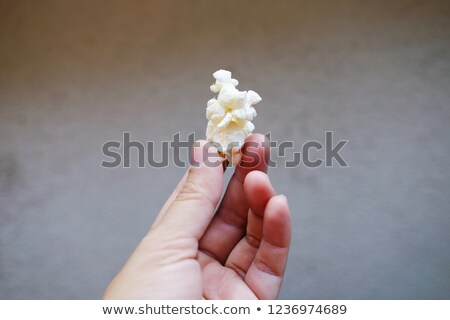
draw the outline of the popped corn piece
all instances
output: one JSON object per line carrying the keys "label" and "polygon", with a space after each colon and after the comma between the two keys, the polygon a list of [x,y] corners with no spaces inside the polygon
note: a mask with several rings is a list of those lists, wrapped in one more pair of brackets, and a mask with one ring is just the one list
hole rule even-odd
{"label": "popped corn piece", "polygon": [[240,150],[245,140],[253,131],[255,127],[251,121],[256,117],[257,113],[253,106],[261,101],[261,97],[254,91],[239,91],[236,87],[239,83],[237,80],[232,78],[231,72],[224,70],[218,70],[213,75],[216,81],[210,88],[213,93],[218,93],[217,98],[210,99],[207,104],[206,115],[208,122],[206,133],[207,140],[219,144],[219,148],[223,155],[231,158],[233,163],[239,162]]}

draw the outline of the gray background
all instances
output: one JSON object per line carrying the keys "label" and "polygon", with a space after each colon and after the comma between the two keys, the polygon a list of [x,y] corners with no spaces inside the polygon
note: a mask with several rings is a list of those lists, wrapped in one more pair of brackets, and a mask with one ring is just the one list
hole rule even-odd
{"label": "gray background", "polygon": [[102,143],[109,140],[120,140],[125,130],[136,140],[168,141],[177,130],[185,136],[193,130],[202,138],[206,127],[205,108],[213,72],[220,68],[232,70],[244,89],[253,89],[263,96],[255,123],[259,132],[272,132],[273,140],[294,140],[298,151],[307,140],[324,141],[324,131],[334,131],[335,138],[350,140],[341,153],[351,167],[274,169],[269,173],[278,191],[287,195],[293,210],[293,245],[281,298],[307,299],[450,299],[450,1],[157,1],[0,1],[0,299],[99,298],[110,280],[130,254],[185,170],[172,166],[164,169],[100,169]]}

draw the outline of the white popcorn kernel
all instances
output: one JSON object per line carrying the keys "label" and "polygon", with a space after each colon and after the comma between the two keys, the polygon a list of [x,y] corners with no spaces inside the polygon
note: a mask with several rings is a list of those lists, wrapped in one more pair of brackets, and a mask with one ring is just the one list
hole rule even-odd
{"label": "white popcorn kernel", "polygon": [[211,85],[210,88],[212,92],[217,93],[222,89],[222,85],[225,83],[229,83],[233,85],[234,87],[238,85],[239,83],[236,79],[232,79],[232,75],[231,72],[224,70],[217,70],[213,75],[213,76],[216,80],[215,84]]}
{"label": "white popcorn kernel", "polygon": [[257,113],[253,106],[261,101],[261,97],[254,91],[239,91],[236,87],[239,82],[232,78],[231,72],[224,70],[218,70],[213,75],[216,81],[210,88],[213,93],[218,93],[217,98],[210,99],[207,104],[206,117],[209,120],[206,132],[207,140],[219,144],[224,155],[231,158],[234,164],[238,162],[240,158],[240,150],[245,140],[253,131],[255,127],[251,121],[256,117]]}

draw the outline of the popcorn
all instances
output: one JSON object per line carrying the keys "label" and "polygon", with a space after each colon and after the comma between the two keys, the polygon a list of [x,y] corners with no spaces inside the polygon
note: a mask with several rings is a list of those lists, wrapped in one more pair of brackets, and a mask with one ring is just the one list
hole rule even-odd
{"label": "popcorn", "polygon": [[218,70],[212,75],[216,80],[214,84],[210,86],[211,91],[218,94],[217,98],[210,99],[207,104],[206,117],[209,120],[206,132],[207,140],[219,144],[223,155],[232,157],[233,163],[237,161],[235,153],[240,150],[245,140],[253,131],[255,127],[251,121],[257,114],[254,105],[261,101],[261,97],[255,92],[251,90],[247,91],[240,91],[235,88],[239,82],[232,78],[231,72],[224,70]]}

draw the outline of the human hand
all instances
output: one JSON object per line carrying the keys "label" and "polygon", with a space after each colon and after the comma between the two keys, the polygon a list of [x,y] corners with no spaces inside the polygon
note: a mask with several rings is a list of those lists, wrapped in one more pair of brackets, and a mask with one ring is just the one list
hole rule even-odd
{"label": "human hand", "polygon": [[[286,197],[276,194],[266,174],[269,149],[264,142],[265,136],[254,134],[247,139],[243,149],[243,156],[230,181],[223,198],[217,209],[223,188],[223,167],[201,165],[189,169],[163,207],[153,225],[123,268],[110,284],[104,295],[106,299],[277,299],[287,262],[291,229],[290,214]],[[205,142],[201,142],[200,146],[193,149],[193,157],[196,162],[202,162]],[[215,153],[216,160],[221,158]],[[211,163],[215,160],[209,157]]]}

